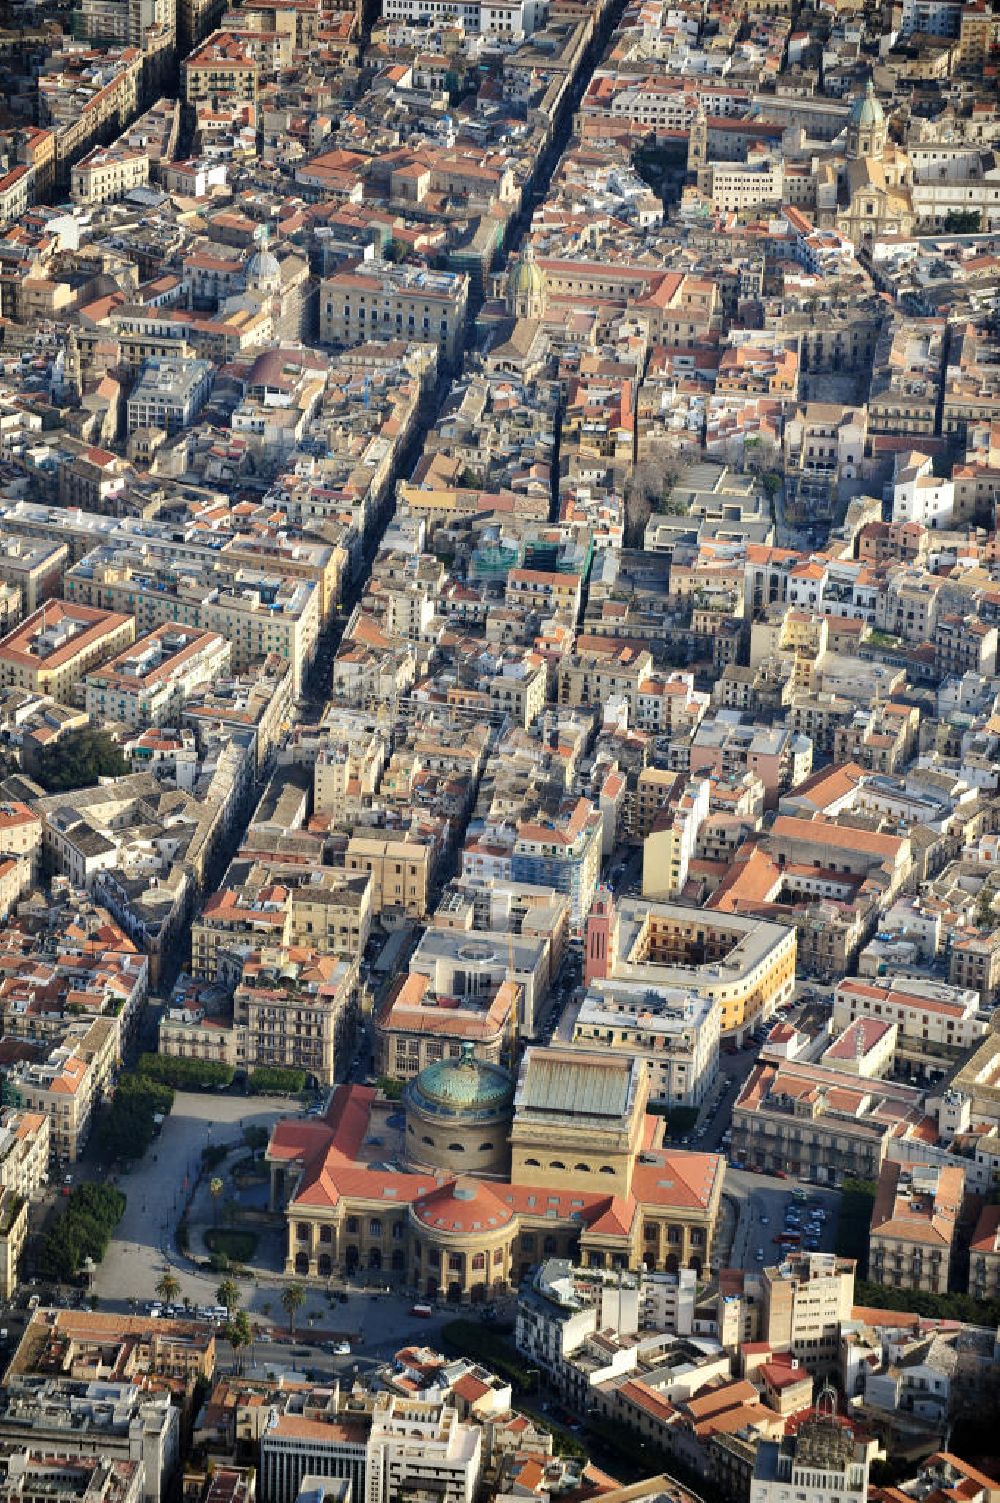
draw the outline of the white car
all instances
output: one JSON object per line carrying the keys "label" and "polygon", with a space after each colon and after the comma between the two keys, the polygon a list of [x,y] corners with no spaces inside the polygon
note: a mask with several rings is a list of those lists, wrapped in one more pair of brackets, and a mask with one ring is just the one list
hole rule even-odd
{"label": "white car", "polygon": [[335,1343],[333,1347],[333,1354],[340,1356],[349,1356],[351,1353],[351,1346],[349,1341],[344,1340]]}
{"label": "white car", "polygon": [[759,1247],[756,1252],[755,1257],[757,1262],[762,1263],[764,1260],[764,1249],[761,1247]]}

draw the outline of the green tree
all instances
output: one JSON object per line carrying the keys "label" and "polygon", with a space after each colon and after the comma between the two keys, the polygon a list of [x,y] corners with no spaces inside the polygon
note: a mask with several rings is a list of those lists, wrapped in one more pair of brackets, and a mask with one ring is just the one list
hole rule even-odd
{"label": "green tree", "polygon": [[260,1094],[269,1093],[294,1095],[304,1091],[307,1077],[305,1071],[293,1068],[271,1067],[262,1067],[253,1071],[249,1077],[249,1084],[252,1090]]}
{"label": "green tree", "polygon": [[161,1275],[155,1287],[156,1294],[167,1304],[175,1303],[181,1292],[181,1287],[178,1279],[173,1273],[168,1271]]}
{"label": "green tree", "polygon": [[104,1158],[132,1160],[142,1157],[149,1148],[156,1130],[156,1116],[169,1114],[173,1104],[173,1091],[171,1087],[138,1072],[124,1074],[119,1077],[112,1100],[98,1127],[96,1143]]}
{"label": "green tree", "polygon": [[88,1258],[97,1264],[103,1259],[113,1231],[125,1210],[127,1198],[112,1186],[85,1183],[74,1190],[61,1214],[52,1222],[42,1237],[39,1249],[39,1269],[45,1275],[61,1281],[69,1281],[75,1278]]}
{"label": "green tree", "polygon": [[289,1328],[290,1334],[294,1334],[296,1315],[306,1300],[306,1294],[302,1285],[296,1282],[286,1286],[281,1295],[281,1304],[289,1319]]}
{"label": "green tree", "polygon": [[224,1183],[221,1177],[214,1176],[209,1183],[209,1192],[212,1199],[213,1217],[213,1223],[217,1226],[218,1218],[218,1211],[219,1201],[222,1195],[224,1187]]}
{"label": "green tree", "polygon": [[49,793],[69,791],[96,784],[101,777],[118,777],[129,773],[129,767],[118,746],[108,732],[87,728],[69,732],[58,740],[43,749],[38,760],[37,779]]}
{"label": "green tree", "polygon": [[246,1311],[239,1310],[230,1316],[225,1328],[225,1335],[233,1349],[236,1368],[238,1372],[242,1372],[244,1365],[243,1353],[253,1345],[253,1333]]}
{"label": "green tree", "polygon": [[216,1297],[219,1304],[225,1307],[231,1320],[240,1300],[240,1290],[235,1280],[231,1278],[221,1280],[216,1292]]}
{"label": "green tree", "polygon": [[235,1073],[233,1067],[218,1062],[182,1058],[152,1053],[142,1053],[138,1063],[138,1072],[145,1076],[162,1082],[177,1089],[192,1089],[203,1088],[224,1089],[231,1084]]}
{"label": "green tree", "polygon": [[953,210],[946,215],[944,228],[944,232],[950,234],[975,234],[980,232],[982,225],[982,219],[980,211],[973,209],[968,210]]}
{"label": "green tree", "polygon": [[243,1137],[244,1144],[254,1153],[264,1150],[268,1144],[270,1136],[266,1128],[258,1124],[252,1124],[244,1130]]}

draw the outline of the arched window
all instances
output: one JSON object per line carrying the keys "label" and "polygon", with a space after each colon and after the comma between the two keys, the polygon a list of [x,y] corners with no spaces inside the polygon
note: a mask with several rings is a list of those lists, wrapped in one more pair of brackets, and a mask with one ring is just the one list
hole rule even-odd
{"label": "arched window", "polygon": [[525,1165],[532,1167],[540,1167],[540,1161],[536,1158],[530,1157],[525,1159]]}
{"label": "arched window", "polygon": [[493,1150],[493,1144],[489,1142],[484,1142],[479,1145],[479,1151],[484,1152],[489,1152]]}
{"label": "arched window", "polygon": [[550,1162],[549,1168],[553,1169],[560,1170],[565,1170],[566,1166],[563,1161],[556,1160]]}
{"label": "arched window", "polygon": [[584,1162],[579,1162],[574,1165],[574,1170],[590,1173],[590,1166]]}
{"label": "arched window", "polygon": [[423,1144],[433,1146],[433,1141],[431,1137],[427,1135],[424,1135],[421,1140]]}
{"label": "arched window", "polygon": [[453,1142],[448,1145],[448,1152],[457,1152],[459,1153],[464,1152],[464,1148],[462,1144],[457,1142]]}
{"label": "arched window", "polygon": [[603,1174],[614,1174],[614,1168],[609,1165],[604,1165],[600,1167],[599,1172]]}

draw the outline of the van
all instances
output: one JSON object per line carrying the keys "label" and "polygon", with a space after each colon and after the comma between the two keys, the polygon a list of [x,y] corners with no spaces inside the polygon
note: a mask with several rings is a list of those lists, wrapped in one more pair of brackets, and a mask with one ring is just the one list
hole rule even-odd
{"label": "van", "polygon": [[416,1304],[412,1306],[410,1313],[414,1316],[425,1318],[431,1318],[433,1314],[433,1310],[431,1306],[426,1304]]}

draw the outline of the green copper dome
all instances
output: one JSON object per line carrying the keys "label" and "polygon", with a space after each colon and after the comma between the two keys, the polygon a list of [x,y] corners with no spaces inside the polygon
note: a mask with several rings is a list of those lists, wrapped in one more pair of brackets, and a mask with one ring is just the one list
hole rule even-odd
{"label": "green copper dome", "polygon": [[852,103],[849,120],[854,126],[862,128],[879,126],[884,123],[884,114],[880,103],[875,93],[873,82],[869,80],[863,94],[857,96]]}
{"label": "green copper dome", "polygon": [[435,1061],[423,1069],[408,1087],[408,1096],[418,1108],[436,1115],[495,1115],[509,1108],[514,1096],[514,1082],[502,1067],[477,1059],[470,1044],[464,1044],[460,1055]]}

